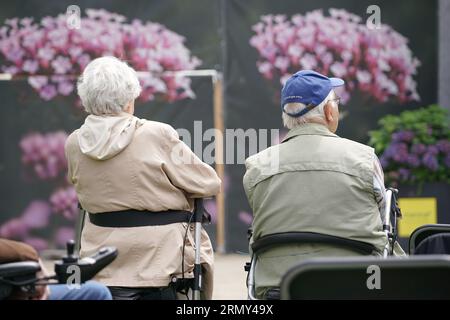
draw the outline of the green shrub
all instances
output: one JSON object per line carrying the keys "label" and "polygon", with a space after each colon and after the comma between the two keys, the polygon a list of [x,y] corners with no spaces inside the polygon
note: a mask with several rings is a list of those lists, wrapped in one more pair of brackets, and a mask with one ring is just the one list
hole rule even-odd
{"label": "green shrub", "polygon": [[447,110],[436,105],[433,105],[413,111],[404,111],[399,116],[388,115],[379,120],[380,129],[370,132],[370,145],[374,147],[384,169],[386,184],[395,185],[401,183],[421,185],[425,182],[445,182],[450,183],[450,135],[448,114]]}

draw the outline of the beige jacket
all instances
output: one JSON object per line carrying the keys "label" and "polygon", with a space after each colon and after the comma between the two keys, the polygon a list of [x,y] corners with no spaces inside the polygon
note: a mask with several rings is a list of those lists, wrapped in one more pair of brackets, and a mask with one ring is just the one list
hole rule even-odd
{"label": "beige jacket", "polygon": [[[170,125],[141,119],[122,112],[119,116],[99,116],[89,115],[80,129],[74,131],[68,138],[65,148],[68,165],[68,179],[75,186],[78,198],[83,208],[91,213],[109,212],[130,209],[155,211],[178,210],[193,210],[193,198],[213,196],[220,191],[221,182],[213,168],[203,162],[180,140],[176,131]],[[87,219],[83,229],[81,243],[81,256],[91,255],[101,247],[110,245],[117,247],[119,253],[117,259],[97,275],[95,279],[109,286],[142,287],[160,287],[167,286],[173,276],[181,277],[182,269],[182,254],[185,232],[188,225],[179,223],[169,225],[128,228],[108,228],[95,226]],[[206,297],[211,298],[213,274],[213,250],[207,233],[203,230],[202,239],[201,259],[204,269],[204,285]],[[187,234],[184,263],[185,277],[193,277],[192,273],[194,261],[193,232],[192,228]]]}

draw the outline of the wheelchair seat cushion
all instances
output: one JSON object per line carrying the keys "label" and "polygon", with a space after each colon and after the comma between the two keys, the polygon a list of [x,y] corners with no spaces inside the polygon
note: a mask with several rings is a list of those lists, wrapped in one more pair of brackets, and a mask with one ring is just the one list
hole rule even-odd
{"label": "wheelchair seat cushion", "polygon": [[421,241],[417,247],[415,251],[415,255],[424,254],[450,254],[450,233],[440,233],[428,237]]}

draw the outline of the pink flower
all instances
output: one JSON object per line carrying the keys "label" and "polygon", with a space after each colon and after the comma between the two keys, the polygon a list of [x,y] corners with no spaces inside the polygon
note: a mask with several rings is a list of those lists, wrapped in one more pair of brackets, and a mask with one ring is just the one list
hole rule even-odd
{"label": "pink flower", "polygon": [[44,250],[48,248],[48,242],[45,240],[41,238],[35,237],[26,237],[28,238],[24,238],[23,241],[33,247],[37,252]]}
{"label": "pink flower", "polygon": [[34,76],[28,78],[28,82],[33,88],[38,89],[42,88],[44,86],[48,83],[48,78],[44,76]]}
{"label": "pink flower", "polygon": [[58,132],[44,134],[36,133],[31,133],[23,137],[20,142],[19,145],[22,152],[22,163],[33,172],[39,179],[46,180],[58,177],[63,172],[67,169],[67,164],[64,153],[64,145],[68,135],[64,132],[60,131]]}
{"label": "pink flower", "polygon": [[206,199],[208,200],[204,200],[204,207],[209,214],[211,215],[211,224],[216,224],[217,222],[217,207],[216,200],[214,199]]}
{"label": "pink flower", "polygon": [[38,62],[35,60],[26,60],[23,65],[22,67],[23,71],[33,74],[38,70],[39,66]]}
{"label": "pink flower", "polygon": [[54,238],[55,244],[59,247],[65,248],[66,244],[69,240],[74,240],[75,236],[75,232],[73,227],[60,227],[56,232]]}
{"label": "pink flower", "polygon": [[356,74],[357,80],[362,84],[367,84],[371,82],[372,77],[370,73],[368,71],[364,70],[358,70]]}
{"label": "pink flower", "polygon": [[56,73],[59,74],[65,74],[70,70],[72,66],[70,61],[69,59],[62,56],[58,56],[55,60],[52,61],[51,65]]}
{"label": "pink flower", "polygon": [[78,214],[78,201],[75,189],[72,187],[68,187],[66,188],[62,188],[55,191],[50,197],[50,202],[52,207],[52,211],[63,216],[67,219],[72,221],[75,220]]}
{"label": "pink flower", "polygon": [[64,82],[59,83],[58,87],[58,91],[61,95],[66,96],[72,93],[74,89],[74,84],[70,82],[66,81],[62,81]]}
{"label": "pink flower", "polygon": [[14,75],[18,73],[20,69],[15,66],[3,66],[0,68],[4,71],[2,72],[8,73]]}
{"label": "pink flower", "polygon": [[40,96],[45,100],[48,101],[52,99],[57,95],[57,91],[54,85],[45,85],[40,92]]}
{"label": "pink flower", "polygon": [[[153,81],[143,81],[142,86],[142,94],[140,99],[145,101],[153,99],[158,95],[169,101],[195,97],[188,79],[178,80],[170,80],[166,73],[174,71],[196,69],[202,62],[190,53],[184,44],[185,38],[157,23],[145,22],[136,19],[127,24],[126,17],[103,10],[86,9],[86,16],[81,18],[82,30],[68,29],[66,25],[66,16],[62,14],[56,17],[45,17],[40,21],[34,22],[28,18],[7,20],[4,26],[0,28],[0,54],[4,61],[0,69],[7,73],[42,74],[51,76],[45,84],[37,79],[29,80],[30,85],[35,89],[44,100],[51,100],[59,95],[68,96],[74,92],[75,82],[75,77],[68,77],[64,80],[57,80],[51,75],[55,74],[68,75],[79,75],[89,62],[96,57],[108,55],[114,55],[126,61],[138,71],[152,72]],[[287,43],[290,38],[285,35],[280,36],[281,43]],[[276,21],[281,22],[281,16]]]}
{"label": "pink flower", "polygon": [[315,69],[317,65],[317,61],[314,55],[310,54],[306,53],[308,54],[304,54],[302,58],[300,60],[300,65],[301,65],[303,69]]}
{"label": "pink flower", "polygon": [[43,47],[38,50],[37,57],[41,59],[44,63],[45,66],[49,61],[51,61],[52,60],[55,54],[55,50],[53,48],[47,47]]}
{"label": "pink flower", "polygon": [[259,55],[257,63],[258,69],[261,74],[278,88],[278,79],[282,83],[290,75],[302,69],[313,69],[324,74],[343,78],[346,82],[346,86],[342,90],[341,98],[343,102],[347,101],[353,91],[358,90],[380,102],[395,98],[401,103],[420,99],[416,89],[417,85],[413,78],[420,63],[413,55],[407,44],[407,39],[385,24],[375,32],[367,28],[361,18],[342,9],[329,9],[330,16],[324,15],[321,10],[315,10],[304,15],[296,14],[289,19],[283,16],[265,15],[253,28],[255,34],[250,40],[250,45],[256,49]]}
{"label": "pink flower", "polygon": [[240,211],[238,215],[240,221],[247,225],[251,225],[253,220],[253,216],[249,213],[245,211]]}
{"label": "pink flower", "polygon": [[29,229],[27,225],[23,223],[23,221],[19,218],[15,218],[8,221],[2,225],[0,227],[0,237],[4,238],[15,239],[19,239],[24,236],[28,234]]}
{"label": "pink flower", "polygon": [[282,72],[284,73],[288,68],[290,63],[288,58],[282,57],[278,57],[275,62],[274,64],[276,68],[277,68]]}
{"label": "pink flower", "polygon": [[84,69],[91,60],[90,56],[86,54],[83,54],[77,58],[77,61],[80,67],[80,69]]}
{"label": "pink flower", "polygon": [[272,78],[272,64],[271,64],[267,62],[263,62],[258,65],[258,69],[259,71],[265,78],[270,79]]}
{"label": "pink flower", "polygon": [[336,62],[331,65],[330,70],[335,76],[340,77],[344,77],[346,74],[347,70],[344,64],[337,62]]}
{"label": "pink flower", "polygon": [[30,203],[26,208],[22,214],[21,222],[29,228],[42,228],[48,225],[49,221],[49,218],[51,211],[50,205],[46,201],[36,200]]}

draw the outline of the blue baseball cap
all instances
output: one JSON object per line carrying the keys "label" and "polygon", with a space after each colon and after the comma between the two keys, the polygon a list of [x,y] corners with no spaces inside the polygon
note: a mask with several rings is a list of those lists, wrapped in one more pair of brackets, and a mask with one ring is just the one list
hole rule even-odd
{"label": "blue baseball cap", "polygon": [[[311,70],[302,70],[291,76],[286,82],[281,91],[281,105],[282,111],[293,117],[300,117],[321,103],[328,95],[333,88],[344,85],[345,82],[339,78],[329,78],[321,74]],[[292,114],[285,111],[284,108],[285,104],[290,103],[295,103],[295,102],[304,104],[309,107],[306,108],[297,113]]]}

